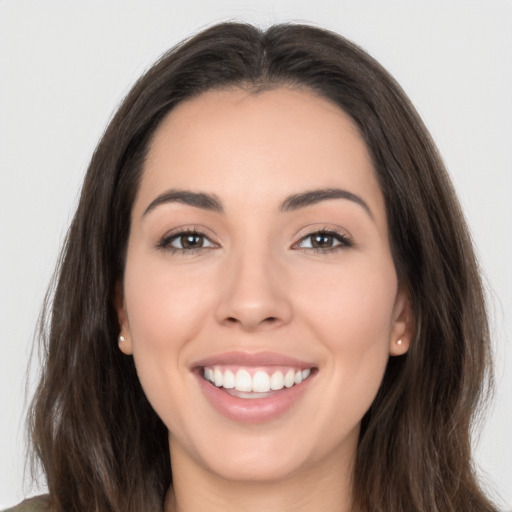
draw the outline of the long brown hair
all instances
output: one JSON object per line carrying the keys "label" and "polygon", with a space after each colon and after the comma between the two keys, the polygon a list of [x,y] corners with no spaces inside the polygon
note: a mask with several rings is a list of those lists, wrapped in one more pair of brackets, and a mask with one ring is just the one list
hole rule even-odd
{"label": "long brown hair", "polygon": [[137,82],[110,123],[93,156],[61,258],[53,299],[48,301],[41,331],[45,349],[44,369],[31,411],[31,431],[35,453],[44,468],[53,505],[58,512],[161,510],[166,490],[172,481],[166,428],[148,403],[139,383],[132,358],[124,356],[117,348],[119,326],[114,305],[115,285],[122,277],[132,207],[151,137],[160,122],[179,102],[215,88],[240,87],[256,92],[281,85],[306,89],[334,102],[355,120],[372,156],[375,170],[386,204],[392,253],[400,281],[409,291],[415,318],[415,332],[408,355],[390,359],[380,391],[362,422],[354,481],[355,505],[363,511],[495,511],[480,489],[471,462],[471,428],[490,374],[489,335],[481,282],[470,237],[451,184],[429,134],[401,88],[378,63],[358,47],[334,33],[304,25],[278,25],[263,31],[247,24],[227,23],[213,26],[169,51]]}

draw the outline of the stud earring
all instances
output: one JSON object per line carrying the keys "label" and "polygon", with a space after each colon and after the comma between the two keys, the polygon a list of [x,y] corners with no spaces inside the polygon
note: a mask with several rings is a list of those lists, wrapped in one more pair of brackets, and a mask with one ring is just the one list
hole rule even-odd
{"label": "stud earring", "polygon": [[402,339],[398,339],[396,342],[397,345],[402,345],[403,342]]}
{"label": "stud earring", "polygon": [[118,340],[119,343],[122,343],[126,341],[126,339],[123,335],[119,335]]}

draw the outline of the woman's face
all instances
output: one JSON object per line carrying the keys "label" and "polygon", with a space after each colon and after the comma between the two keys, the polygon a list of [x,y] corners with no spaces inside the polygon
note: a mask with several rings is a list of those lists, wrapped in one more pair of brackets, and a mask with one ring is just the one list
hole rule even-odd
{"label": "woman's face", "polygon": [[366,147],[351,119],[333,104],[308,92],[282,88],[253,95],[242,90],[212,91],[177,106],[160,125],[152,141],[132,213],[125,274],[117,309],[125,341],[119,344],[124,353],[133,354],[141,384],[154,409],[168,427],[173,468],[183,465],[233,480],[264,481],[350,464],[356,449],[360,422],[379,389],[389,355],[405,353],[407,338],[409,308],[406,296],[399,288],[390,250],[384,202]]}

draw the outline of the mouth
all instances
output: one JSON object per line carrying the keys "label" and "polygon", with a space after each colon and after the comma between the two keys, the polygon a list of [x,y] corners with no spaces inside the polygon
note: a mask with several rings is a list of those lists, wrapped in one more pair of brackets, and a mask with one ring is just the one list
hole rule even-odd
{"label": "mouth", "polygon": [[225,391],[231,395],[239,398],[246,399],[266,398],[275,394],[275,392],[291,388],[301,383],[310,377],[312,368],[281,367],[267,368],[241,367],[216,365],[202,368],[203,378],[208,382]]}
{"label": "mouth", "polygon": [[231,353],[198,362],[193,369],[200,388],[210,404],[218,413],[231,420],[243,423],[260,423],[279,418],[298,405],[305,393],[311,386],[319,369],[306,362],[268,353],[255,355]]}

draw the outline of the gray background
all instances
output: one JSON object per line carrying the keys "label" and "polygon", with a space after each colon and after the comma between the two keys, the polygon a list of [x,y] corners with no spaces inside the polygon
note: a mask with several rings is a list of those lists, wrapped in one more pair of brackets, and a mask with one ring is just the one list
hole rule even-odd
{"label": "gray background", "polygon": [[497,389],[494,403],[487,415],[481,436],[475,438],[476,459],[488,489],[504,507],[512,508],[512,314],[512,95],[512,3],[508,1],[366,1],[288,0],[216,1],[76,2],[0,0],[0,508],[20,500],[22,496],[44,490],[44,486],[31,488],[23,477],[24,455],[23,417],[38,369],[37,359],[28,378],[28,392],[24,388],[32,338],[42,300],[70,219],[89,158],[112,112],[137,77],[165,50],[183,38],[213,22],[229,19],[243,19],[265,25],[286,20],[309,21],[339,32],[366,48],[395,76],[408,93],[434,136],[451,174],[468,218],[487,281],[497,362]]}

